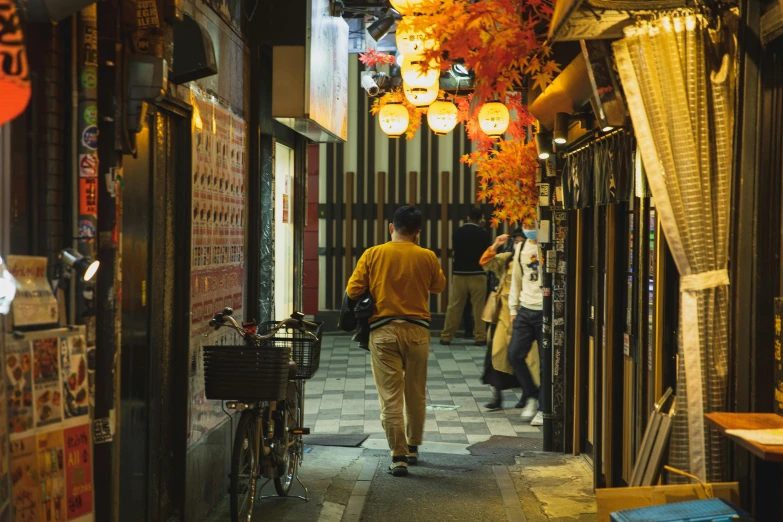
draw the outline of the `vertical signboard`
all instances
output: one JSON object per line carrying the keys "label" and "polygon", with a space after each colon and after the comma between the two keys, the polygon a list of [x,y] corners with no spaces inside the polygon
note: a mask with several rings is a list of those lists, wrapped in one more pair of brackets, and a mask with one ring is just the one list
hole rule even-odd
{"label": "vertical signboard", "polygon": [[200,95],[193,95],[201,123],[193,126],[192,187],[191,295],[190,382],[191,406],[188,445],[192,445],[226,418],[219,401],[210,401],[205,398],[202,353],[202,346],[213,344],[237,344],[238,338],[226,328],[215,332],[208,327],[208,321],[216,313],[227,307],[234,308],[234,318],[241,322],[242,314],[244,279],[244,222],[246,155],[246,123],[212,101]]}
{"label": "vertical signboard", "polygon": [[783,298],[775,298],[774,303],[774,378],[775,385],[774,396],[774,412],[783,416],[783,356],[782,352],[783,332]]}

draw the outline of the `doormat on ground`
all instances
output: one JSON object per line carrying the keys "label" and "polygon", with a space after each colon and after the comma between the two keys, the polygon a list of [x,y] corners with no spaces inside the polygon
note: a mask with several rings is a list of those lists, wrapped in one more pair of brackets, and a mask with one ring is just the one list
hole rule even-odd
{"label": "doormat on ground", "polygon": [[500,458],[509,461],[512,465],[515,461],[515,458],[525,451],[543,451],[543,443],[542,438],[503,436],[493,436],[484,442],[477,443],[467,448],[473,456],[490,457]]}
{"label": "doormat on ground", "polygon": [[345,447],[358,447],[370,436],[367,434],[315,434],[313,435],[307,435],[303,436],[304,444],[311,446],[322,446]]}

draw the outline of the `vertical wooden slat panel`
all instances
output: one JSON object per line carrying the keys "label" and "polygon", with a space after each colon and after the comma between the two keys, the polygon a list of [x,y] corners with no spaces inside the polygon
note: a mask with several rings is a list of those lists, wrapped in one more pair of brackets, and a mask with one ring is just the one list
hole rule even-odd
{"label": "vertical wooden slat panel", "polygon": [[326,279],[325,289],[326,293],[325,300],[328,308],[335,309],[334,275],[335,269],[334,264],[335,254],[334,219],[333,202],[335,197],[334,190],[335,168],[335,152],[336,146],[329,143],[326,147],[326,199],[325,210],[326,238],[326,274],[323,275]]}
{"label": "vertical wooden slat panel", "polygon": [[[441,239],[441,256],[444,273],[448,275],[450,266],[448,252],[448,226],[449,222],[448,218],[449,202],[449,172],[444,170],[441,174],[441,229],[440,233]],[[441,295],[440,303],[442,311],[446,309],[448,301],[448,287]]]}
{"label": "vertical wooden slat panel", "polygon": [[377,211],[376,232],[377,236],[376,243],[378,245],[384,243],[385,231],[385,226],[384,209],[386,202],[386,172],[378,172],[377,195]]}
{"label": "vertical wooden slat panel", "polygon": [[334,244],[337,248],[334,249],[335,261],[335,290],[332,297],[335,302],[335,308],[338,308],[342,293],[345,287],[344,282],[344,252],[339,247],[344,244],[345,226],[344,215],[344,204],[345,196],[343,188],[345,182],[344,157],[344,144],[336,144],[336,157],[335,161],[336,167],[335,188],[336,200],[334,217],[335,225],[336,240]]}
{"label": "vertical wooden slat panel", "polygon": [[417,196],[417,173],[413,171],[409,172],[408,193],[408,204],[413,206],[419,204]]}
{"label": "vertical wooden slat panel", "polygon": [[399,147],[399,152],[397,166],[397,195],[396,202],[402,206],[407,199],[406,188],[406,180],[405,173],[407,169],[407,140],[400,140]]}
{"label": "vertical wooden slat panel", "polygon": [[353,270],[353,249],[354,245],[353,228],[353,212],[354,190],[353,191],[355,173],[351,172],[347,172],[345,178],[345,236],[344,240],[345,250],[345,260],[344,258],[346,279],[349,278]]}

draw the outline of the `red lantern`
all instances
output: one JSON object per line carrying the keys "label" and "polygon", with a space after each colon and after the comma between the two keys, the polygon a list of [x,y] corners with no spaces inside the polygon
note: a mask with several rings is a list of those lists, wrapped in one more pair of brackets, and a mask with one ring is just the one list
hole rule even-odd
{"label": "red lantern", "polygon": [[26,108],[31,96],[31,90],[29,70],[24,43],[20,18],[17,11],[13,0],[0,0],[0,25],[3,29],[0,33],[0,126],[20,115]]}

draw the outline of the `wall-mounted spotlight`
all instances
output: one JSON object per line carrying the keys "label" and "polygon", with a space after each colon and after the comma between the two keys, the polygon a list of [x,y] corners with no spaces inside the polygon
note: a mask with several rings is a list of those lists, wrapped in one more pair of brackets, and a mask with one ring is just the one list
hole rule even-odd
{"label": "wall-mounted spotlight", "polygon": [[73,271],[84,281],[90,281],[96,273],[100,265],[99,261],[84,256],[73,249],[66,249],[61,252],[60,257],[63,264],[69,271]]}
{"label": "wall-mounted spotlight", "polygon": [[552,134],[548,132],[540,132],[536,134],[536,142],[538,153],[539,159],[544,160],[548,159],[553,152],[552,143]]}
{"label": "wall-mounted spotlight", "polygon": [[388,15],[378,19],[369,26],[367,28],[367,33],[377,42],[386,36],[395,22],[394,17],[390,15]]}
{"label": "wall-mounted spotlight", "polygon": [[566,144],[568,139],[569,113],[559,112],[556,115],[553,135],[555,143],[559,145]]}
{"label": "wall-mounted spotlight", "polygon": [[470,77],[470,72],[464,64],[457,63],[452,66],[451,74],[454,76],[461,79],[466,79]]}

